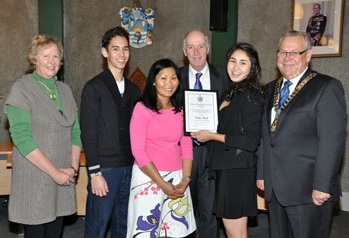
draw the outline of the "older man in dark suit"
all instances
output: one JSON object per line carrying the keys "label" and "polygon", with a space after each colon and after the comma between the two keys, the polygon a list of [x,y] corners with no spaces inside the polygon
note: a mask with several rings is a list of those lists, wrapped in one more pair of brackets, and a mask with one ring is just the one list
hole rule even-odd
{"label": "older man in dark suit", "polygon": [[320,238],[329,237],[329,232],[334,201],[338,200],[341,194],[339,176],[339,169],[343,156],[345,144],[347,115],[343,88],[341,82],[331,77],[315,72],[308,67],[312,56],[311,42],[306,34],[295,31],[289,31],[281,37],[277,53],[277,65],[282,75],[280,79],[271,82],[268,86],[269,97],[266,104],[262,125],[262,139],[258,164],[257,185],[261,190],[265,190],[265,197],[269,205],[271,238],[309,238],[313,237]]}
{"label": "older man in dark suit", "polygon": [[[219,98],[227,88],[229,81],[227,73],[225,68],[208,64],[207,59],[209,52],[209,43],[207,35],[200,30],[191,30],[185,37],[183,44],[183,51],[189,62],[189,65],[185,66],[180,69],[181,83],[182,88],[186,89],[207,90],[216,90]],[[216,218],[212,213],[215,191],[214,186],[214,181],[209,178],[207,162],[206,161],[207,149],[205,144],[195,141],[194,146],[194,156],[190,188],[193,200],[194,207],[196,214],[196,219],[200,238],[212,238],[219,237],[219,223]]]}

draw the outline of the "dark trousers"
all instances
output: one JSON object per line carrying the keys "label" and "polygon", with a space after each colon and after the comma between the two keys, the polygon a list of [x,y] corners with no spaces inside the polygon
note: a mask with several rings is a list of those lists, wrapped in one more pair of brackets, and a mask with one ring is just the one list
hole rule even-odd
{"label": "dark trousers", "polygon": [[90,181],[88,185],[88,194],[86,206],[85,231],[85,238],[104,238],[107,230],[108,224],[110,221],[110,227],[111,237],[125,238],[127,231],[127,222],[128,204],[130,188],[130,183],[132,170],[132,166],[123,166],[125,167],[105,168],[101,169],[103,176],[107,183],[109,191],[106,197],[99,197],[92,194]]}
{"label": "dark trousers", "polygon": [[63,217],[57,217],[56,220],[48,223],[37,225],[27,225],[25,224],[23,225],[24,233],[25,238],[60,238],[63,226]]}
{"label": "dark trousers", "polygon": [[[209,178],[209,172],[206,161],[207,152],[207,148],[204,144],[203,146],[194,147],[194,157],[191,178],[190,187],[193,204],[196,217],[197,229],[200,238],[214,238],[219,237],[219,223],[216,217],[212,214],[213,209],[215,193],[215,181]],[[195,234],[194,234],[189,237],[195,237]]]}
{"label": "dark trousers", "polygon": [[321,206],[317,206],[313,204],[308,204],[293,206],[282,206],[278,201],[273,192],[272,200],[269,203],[270,225],[270,230],[271,238],[329,238],[330,234],[330,227],[332,216],[333,202],[326,202]]}

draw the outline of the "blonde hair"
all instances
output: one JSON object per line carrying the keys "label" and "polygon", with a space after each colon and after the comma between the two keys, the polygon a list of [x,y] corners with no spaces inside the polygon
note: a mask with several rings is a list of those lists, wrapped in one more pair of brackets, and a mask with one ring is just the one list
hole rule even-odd
{"label": "blonde hair", "polygon": [[31,42],[29,45],[29,49],[28,53],[26,57],[30,65],[30,68],[34,69],[35,67],[36,59],[39,48],[41,48],[50,45],[55,45],[57,46],[59,50],[60,60],[64,59],[63,58],[63,47],[62,45],[56,37],[51,35],[45,34],[41,34],[33,37]]}

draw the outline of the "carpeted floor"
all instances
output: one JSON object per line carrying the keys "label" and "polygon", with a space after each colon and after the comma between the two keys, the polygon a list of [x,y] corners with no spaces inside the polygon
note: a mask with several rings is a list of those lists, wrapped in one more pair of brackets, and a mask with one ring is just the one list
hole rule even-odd
{"label": "carpeted floor", "polygon": [[[0,197],[0,238],[7,238],[24,237],[21,233],[21,226],[16,224],[8,222],[8,216],[6,204],[7,197]],[[268,229],[269,229],[268,214],[267,212],[261,211],[257,217],[249,221],[249,238],[269,238],[269,234]],[[333,222],[331,232],[331,238],[344,238],[349,237],[349,212],[346,212],[335,210],[333,216]],[[84,217],[71,216],[66,218],[62,238],[83,238],[84,228]],[[225,237],[223,230],[222,229],[221,236],[223,238]]]}

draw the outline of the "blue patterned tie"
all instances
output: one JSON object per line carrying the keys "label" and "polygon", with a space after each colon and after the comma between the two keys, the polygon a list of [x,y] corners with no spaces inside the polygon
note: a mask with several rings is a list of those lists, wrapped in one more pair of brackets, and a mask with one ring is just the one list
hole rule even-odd
{"label": "blue patterned tie", "polygon": [[290,92],[289,88],[292,84],[292,82],[288,80],[284,83],[284,85],[280,92],[279,105],[278,103],[279,108],[282,106],[289,96]]}
{"label": "blue patterned tie", "polygon": [[195,86],[194,84],[194,89],[198,90],[202,90],[203,89],[202,86],[200,79],[200,78],[202,75],[202,73],[196,73],[195,77],[196,76]]}

